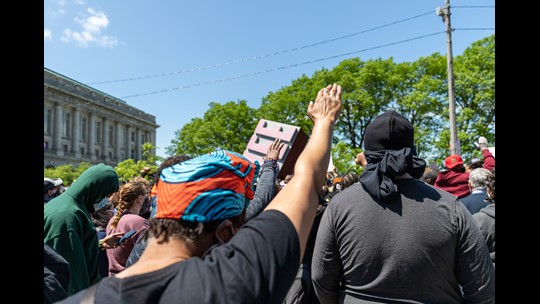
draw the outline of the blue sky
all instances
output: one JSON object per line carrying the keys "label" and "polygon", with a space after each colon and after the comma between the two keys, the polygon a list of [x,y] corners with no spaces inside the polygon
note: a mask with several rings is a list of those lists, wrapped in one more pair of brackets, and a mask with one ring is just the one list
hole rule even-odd
{"label": "blue sky", "polygon": [[[395,62],[413,61],[436,52],[446,55],[446,38],[444,21],[436,13],[436,7],[444,7],[445,1],[420,0],[334,1],[305,0],[299,1],[250,1],[244,0],[222,1],[195,0],[191,1],[75,0],[44,0],[44,66],[50,69],[125,101],[129,104],[155,116],[160,127],[157,131],[157,154],[163,157],[176,131],[196,117],[202,117],[207,110],[210,102],[225,103],[231,101],[246,100],[251,107],[258,108],[262,98],[269,93],[290,85],[292,81],[304,75],[311,76],[314,72],[323,68],[331,69],[344,59],[358,57],[362,60],[392,57]],[[454,56],[460,55],[471,43],[493,34],[495,26],[495,4],[493,0],[452,0],[451,5],[452,43]]]}

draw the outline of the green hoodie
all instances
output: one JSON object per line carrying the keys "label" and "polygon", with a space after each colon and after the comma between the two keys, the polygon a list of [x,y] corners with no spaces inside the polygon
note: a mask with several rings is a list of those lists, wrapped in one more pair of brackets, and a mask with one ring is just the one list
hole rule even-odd
{"label": "green hoodie", "polygon": [[48,202],[44,208],[44,242],[52,247],[58,252],[69,262],[71,271],[68,295],[71,295],[90,286],[100,280],[97,261],[98,251],[98,240],[97,233],[88,210],[93,210],[93,205],[100,202],[103,198],[117,191],[119,186],[118,176],[112,167],[103,164],[99,164],[86,169],[65,192]]}

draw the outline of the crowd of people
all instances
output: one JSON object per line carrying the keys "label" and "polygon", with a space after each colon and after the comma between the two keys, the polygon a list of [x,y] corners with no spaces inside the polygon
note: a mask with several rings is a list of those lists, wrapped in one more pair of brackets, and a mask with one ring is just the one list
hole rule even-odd
{"label": "crowd of people", "polygon": [[[94,165],[82,173],[68,188],[51,178],[44,178],[44,303],[173,303],[449,303],[495,303],[495,159],[483,138],[478,141],[484,159],[473,162],[476,167],[466,166],[459,155],[447,156],[444,170],[427,170],[425,161],[417,156],[414,140],[414,126],[398,112],[389,110],[374,119],[365,130],[364,151],[356,156],[355,162],[363,168],[363,173],[327,171],[334,126],[341,112],[341,85],[334,84],[322,88],[306,110],[314,125],[308,143],[297,159],[292,173],[282,180],[278,178],[280,152],[285,144],[278,139],[270,144],[263,162],[252,162],[237,152],[219,149],[202,155],[174,155],[162,162],[154,174],[152,183],[141,177],[151,173],[147,170],[122,185],[113,168],[102,164]],[[123,238],[129,231],[135,231],[131,237]]]}

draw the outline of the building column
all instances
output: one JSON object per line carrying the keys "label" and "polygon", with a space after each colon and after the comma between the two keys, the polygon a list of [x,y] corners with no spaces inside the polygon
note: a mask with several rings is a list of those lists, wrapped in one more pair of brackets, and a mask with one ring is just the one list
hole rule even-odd
{"label": "building column", "polygon": [[62,106],[58,103],[56,103],[55,108],[54,122],[53,139],[53,149],[57,156],[64,156],[64,153],[61,145],[62,141]]}
{"label": "building column", "polygon": [[122,130],[121,123],[117,121],[115,124],[116,132],[115,145],[114,149],[115,153],[114,157],[117,162],[119,162],[121,161],[120,156],[121,158],[121,146]]}
{"label": "building column", "polygon": [[103,134],[102,139],[103,137],[102,151],[102,155],[103,155],[106,162],[109,162],[110,160],[108,151],[109,143],[109,121],[105,116],[103,119]]}
{"label": "building column", "polygon": [[89,124],[88,149],[88,153],[90,156],[91,160],[96,160],[95,148],[94,147],[96,133],[95,135],[95,116],[91,111],[89,114]]}
{"label": "building column", "polygon": [[142,151],[141,144],[142,146],[141,139],[141,131],[138,127],[136,130],[135,145],[135,152],[136,160],[142,160]]}
{"label": "building column", "polygon": [[74,107],[73,112],[72,135],[72,153],[74,153],[76,158],[80,158],[79,144],[80,136],[80,113],[78,109]]}
{"label": "building column", "polygon": [[[150,140],[153,146],[156,147],[156,131],[151,131],[153,132],[149,132]],[[156,154],[157,148],[156,148],[152,150],[152,152],[155,156]],[[163,149],[165,148],[164,146]]]}
{"label": "building column", "polygon": [[131,158],[131,126],[127,125],[126,126],[126,132],[125,145],[126,157],[124,158],[128,159]]}

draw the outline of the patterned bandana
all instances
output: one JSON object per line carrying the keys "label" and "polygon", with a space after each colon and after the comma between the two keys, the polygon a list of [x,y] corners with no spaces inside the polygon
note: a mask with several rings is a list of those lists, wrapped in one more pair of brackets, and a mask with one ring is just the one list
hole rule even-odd
{"label": "patterned bandana", "polygon": [[258,162],[252,163],[243,156],[237,153],[225,150],[217,150],[208,154],[202,155],[164,169],[161,174],[157,188],[158,198],[156,218],[178,219],[195,222],[208,222],[223,219],[227,219],[239,215],[253,198],[253,181],[259,170]]}

